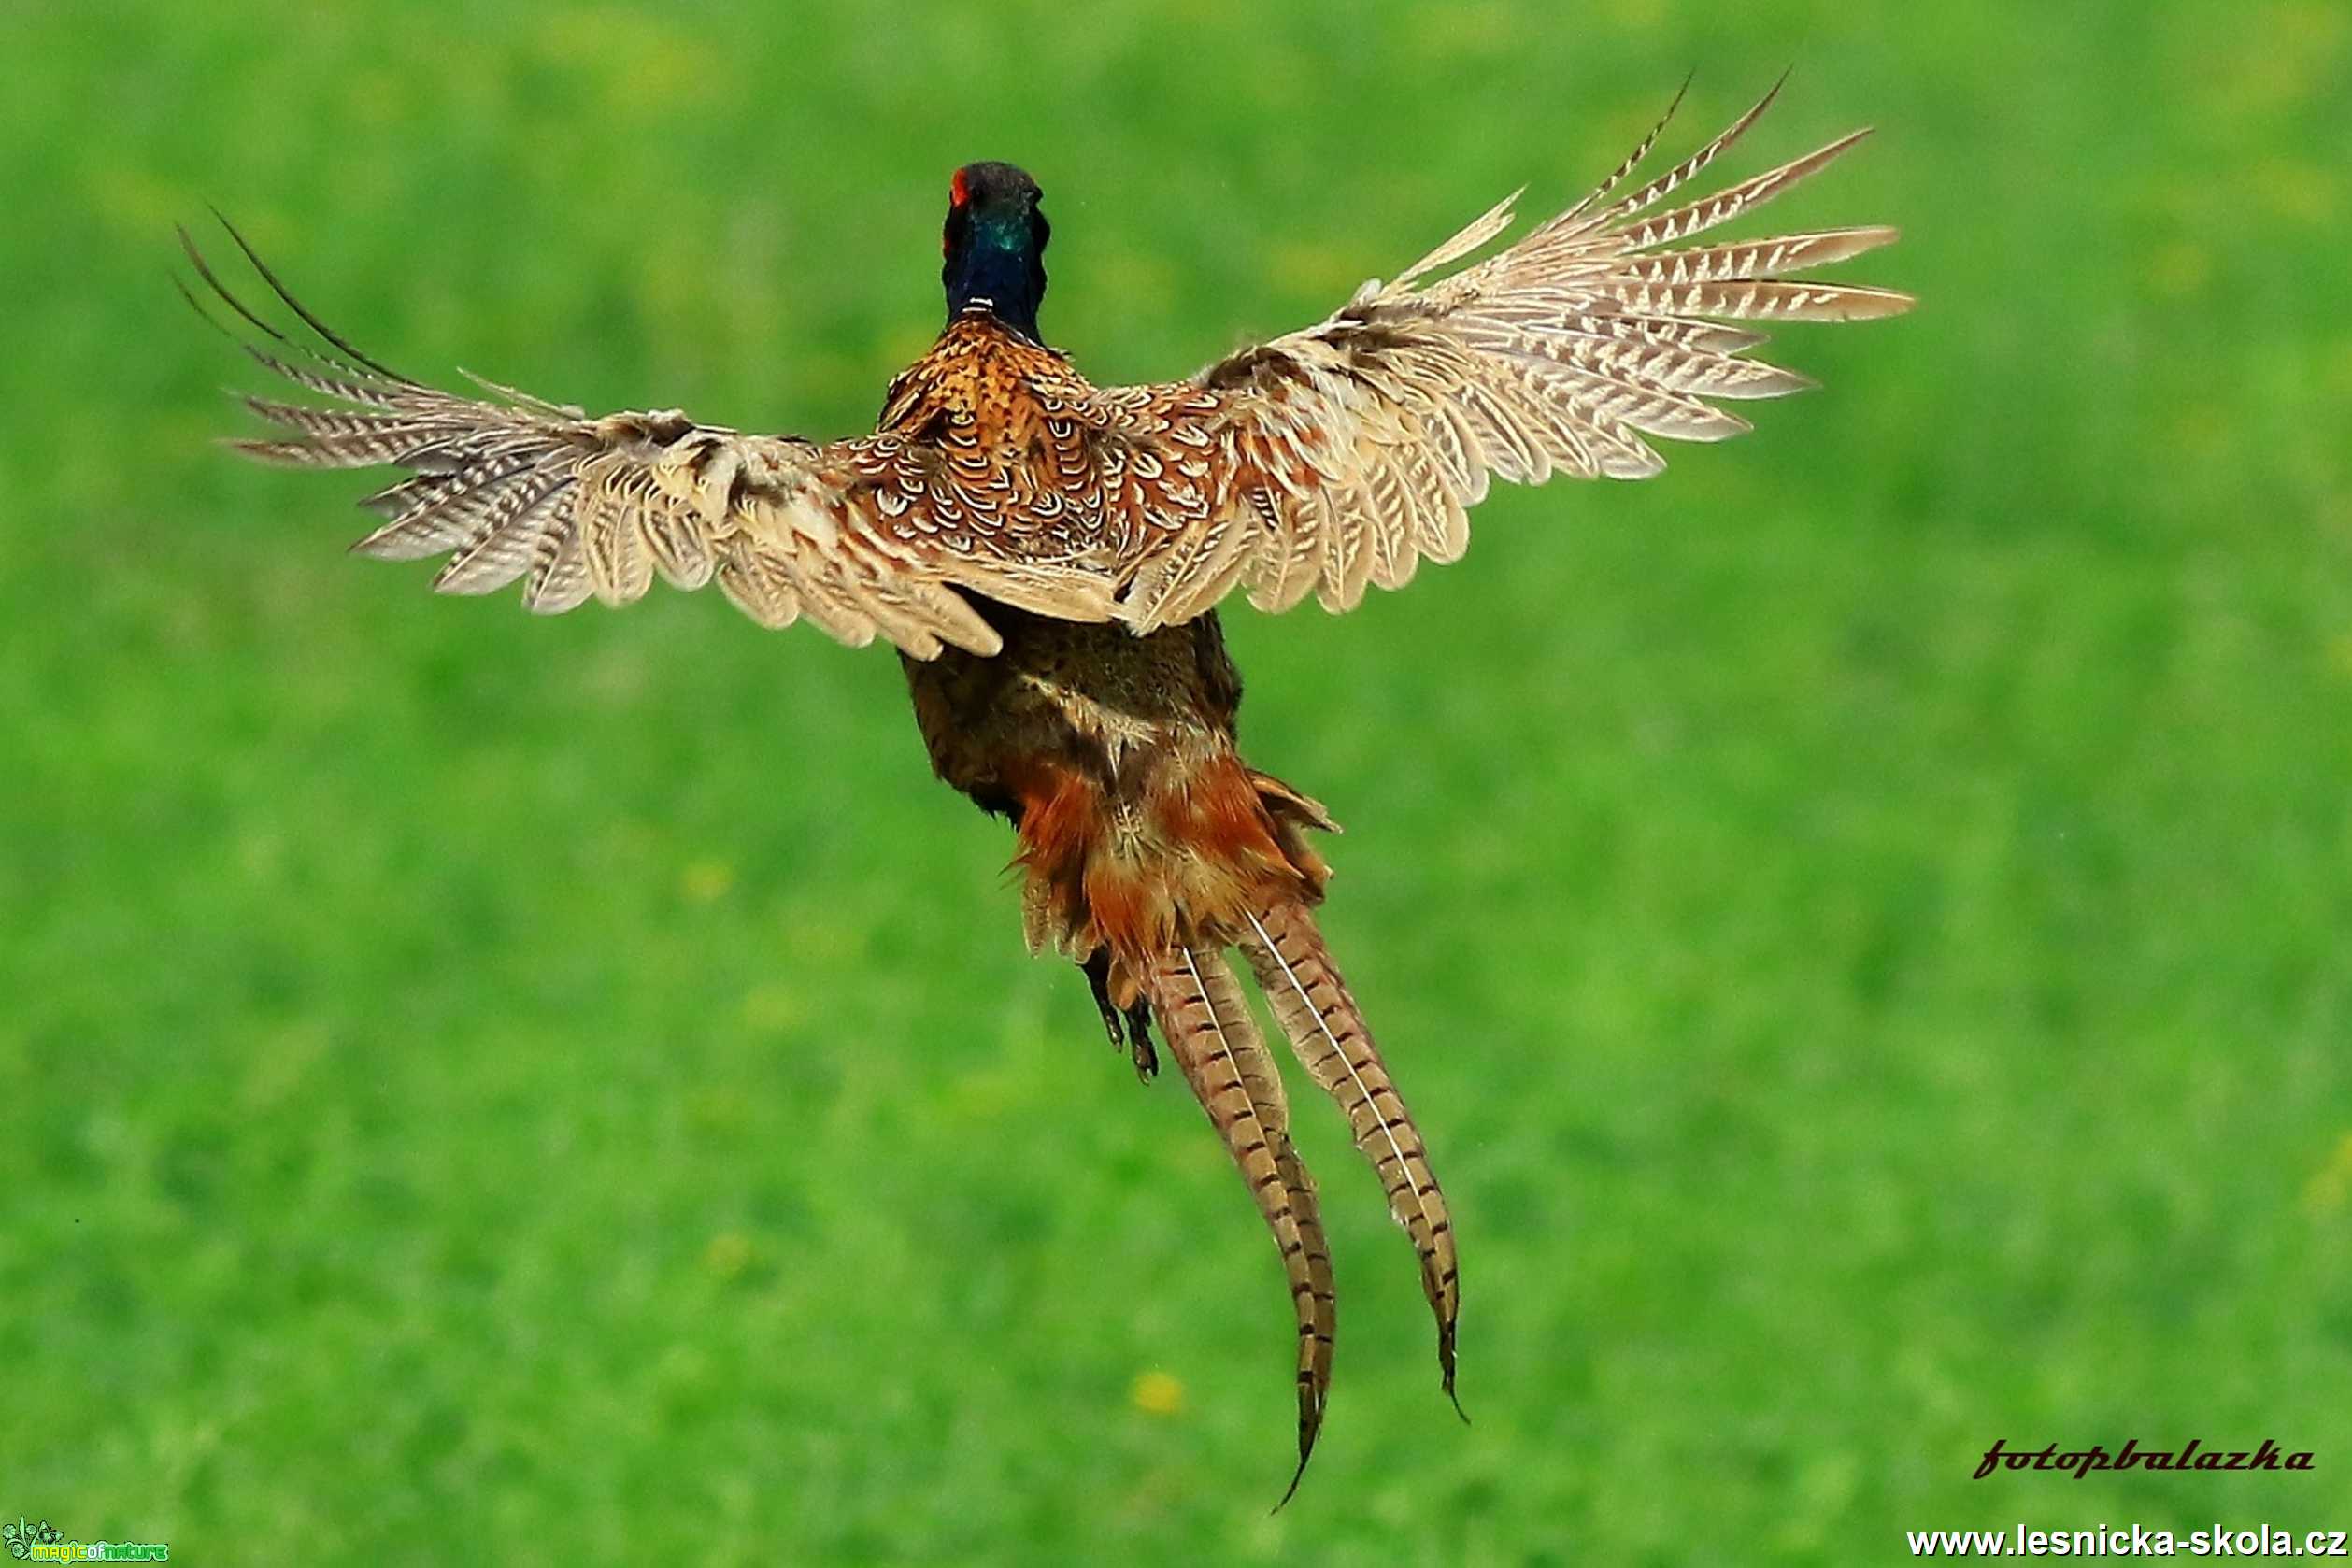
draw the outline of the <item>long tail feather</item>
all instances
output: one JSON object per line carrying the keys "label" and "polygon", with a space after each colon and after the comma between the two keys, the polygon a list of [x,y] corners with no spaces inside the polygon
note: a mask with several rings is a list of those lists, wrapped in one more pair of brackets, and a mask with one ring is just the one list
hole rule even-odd
{"label": "long tail feather", "polygon": [[[1223,956],[1196,953],[1195,964],[1219,1029],[1232,1049],[1233,1064],[1263,1128],[1291,1201],[1299,1229],[1313,1315],[1311,1323],[1301,1323],[1298,1376],[1303,1396],[1312,1389],[1319,1425],[1332,1378],[1335,1334],[1335,1281],[1316,1185],[1290,1135],[1288,1099],[1276,1064],[1253,1019],[1236,976]],[[1277,1509],[1295,1493],[1307,1458],[1303,1448],[1300,1465]]]}
{"label": "long tail feather", "polygon": [[1287,1105],[1276,1068],[1222,955],[1210,948],[1178,948],[1154,967],[1145,985],[1154,1014],[1175,1061],[1240,1169],[1282,1254],[1297,1320],[1298,1466],[1277,1509],[1294,1495],[1320,1431],[1331,1379],[1335,1329],[1335,1295],[1330,1258],[1313,1182],[1289,1138]]}
{"label": "long tail feather", "polygon": [[1311,914],[1303,904],[1288,904],[1249,918],[1250,934],[1242,944],[1262,989],[1304,1066],[1347,1117],[1356,1147],[1371,1161],[1386,1190],[1392,1216],[1407,1233],[1419,1257],[1424,1292],[1436,1320],[1444,1390],[1461,1412],[1455,1393],[1459,1269],[1449,1211],[1429,1163],[1423,1140],[1382,1062],[1363,1017],[1333,962]]}

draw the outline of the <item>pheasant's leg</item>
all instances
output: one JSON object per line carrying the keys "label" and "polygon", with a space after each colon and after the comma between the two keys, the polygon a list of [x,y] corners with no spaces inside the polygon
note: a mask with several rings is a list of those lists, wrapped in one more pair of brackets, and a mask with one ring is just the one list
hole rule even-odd
{"label": "pheasant's leg", "polygon": [[1139,1079],[1147,1085],[1156,1077],[1159,1062],[1149,1033],[1149,1002],[1141,998],[1123,1011],[1112,999],[1110,989],[1111,956],[1107,948],[1096,948],[1080,965],[1089,981],[1099,1011],[1113,1048],[1128,1051]]}
{"label": "pheasant's leg", "polygon": [[1110,956],[1107,948],[1097,948],[1079,964],[1090,984],[1094,1001],[1114,1049],[1126,1049],[1129,1043],[1124,1028],[1125,1020],[1120,1010],[1113,1002],[1109,993],[1109,973]]}

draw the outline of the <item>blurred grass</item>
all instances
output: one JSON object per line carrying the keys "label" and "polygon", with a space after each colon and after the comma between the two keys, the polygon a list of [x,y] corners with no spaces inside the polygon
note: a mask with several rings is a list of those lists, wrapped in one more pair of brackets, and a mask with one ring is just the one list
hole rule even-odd
{"label": "blurred grass", "polygon": [[[0,363],[0,1508],[215,1562],[295,1550],[377,1562],[620,1561],[687,1547],[706,1561],[1830,1562],[1894,1560],[1904,1527],[2343,1525],[2352,1447],[2352,22],[2340,7],[1703,7],[1368,4],[1309,12],[1200,0],[1175,7],[412,7],[225,13],[104,3],[7,17],[0,255],[21,327]],[[1020,955],[1002,832],[929,781],[891,663],[677,595],[554,621],[423,597],[419,574],[341,561],[358,484],[247,471],[210,448],[237,364],[169,293],[170,224],[221,203],[322,311],[393,363],[438,375],[453,362],[595,407],[670,404],[745,426],[854,430],[936,322],[934,235],[946,171],[982,155],[1032,166],[1057,222],[1047,329],[1102,380],[1165,376],[1322,312],[1517,184],[1564,201],[1615,160],[1695,62],[1686,147],[1797,63],[1742,170],[1873,121],[1879,140],[1787,207],[1796,222],[1899,221],[1906,242],[1856,273],[1924,298],[1900,324],[1787,333],[1786,356],[1828,387],[1650,484],[1499,495],[1467,561],[1347,619],[1234,617],[1253,759],[1320,793],[1350,825],[1328,924],[1433,1140],[1463,1228],[1466,1432],[1439,1401],[1409,1255],[1327,1115],[1303,1128],[1328,1193],[1347,1311],[1333,1420],[1306,1489],[1281,1517],[1288,1320],[1247,1201],[1179,1089],[1137,1091],[1072,974]],[[2125,1439],[2315,1448],[2316,1475],[1969,1478],[1981,1449]]]}

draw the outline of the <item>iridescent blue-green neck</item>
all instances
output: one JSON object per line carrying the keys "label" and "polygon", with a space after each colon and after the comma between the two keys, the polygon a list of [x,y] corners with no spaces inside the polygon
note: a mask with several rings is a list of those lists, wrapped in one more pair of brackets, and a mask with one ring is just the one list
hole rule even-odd
{"label": "iridescent blue-green neck", "polygon": [[1008,325],[1034,338],[1037,335],[1037,313],[1045,291],[1046,274],[1026,216],[1008,212],[975,219],[960,255],[951,250],[945,275],[949,317],[983,307]]}
{"label": "iridescent blue-green neck", "polygon": [[1006,164],[979,164],[957,171],[944,236],[943,279],[949,320],[980,309],[1034,340],[1038,335],[1037,314],[1047,286],[1042,256],[1050,230],[1037,205],[1040,192],[1027,175]]}

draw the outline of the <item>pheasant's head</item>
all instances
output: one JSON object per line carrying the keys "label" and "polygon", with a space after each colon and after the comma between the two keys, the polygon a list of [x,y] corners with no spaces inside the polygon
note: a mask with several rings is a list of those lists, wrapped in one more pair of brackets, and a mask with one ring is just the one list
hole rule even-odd
{"label": "pheasant's head", "polygon": [[949,319],[972,310],[983,310],[1034,339],[1038,335],[1036,314],[1047,285],[1042,258],[1050,229],[1039,207],[1042,192],[1029,174],[1007,163],[983,161],[957,169],[950,182],[950,203],[943,235],[944,278]]}

